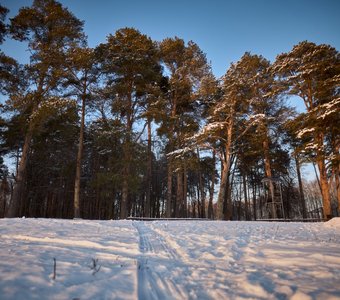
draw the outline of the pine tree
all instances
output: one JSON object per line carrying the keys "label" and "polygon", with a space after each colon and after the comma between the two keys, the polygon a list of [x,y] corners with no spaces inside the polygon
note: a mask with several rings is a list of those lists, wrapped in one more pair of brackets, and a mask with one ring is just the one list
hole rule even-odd
{"label": "pine tree", "polygon": [[78,132],[77,115],[77,106],[75,100],[55,97],[45,102],[40,108],[39,113],[35,114],[35,127],[34,136],[31,142],[29,158],[27,165],[25,184],[20,209],[21,213],[28,217],[38,217],[73,218],[73,203],[72,199],[75,176],[74,172],[76,163],[75,159],[76,155],[76,142]]}
{"label": "pine tree", "polygon": [[[309,143],[305,145],[305,149],[315,153],[315,159],[319,169],[321,190],[322,192],[324,217],[328,219],[332,216],[331,206],[330,191],[326,162],[327,158],[327,152],[326,137],[333,129],[336,126],[334,122],[326,123],[326,119],[330,118],[334,120],[338,119],[340,101],[338,88],[340,80],[340,57],[337,50],[328,45],[318,45],[305,41],[293,47],[291,51],[278,56],[275,63],[274,71],[287,86],[287,93],[298,96],[303,100],[307,111],[305,123],[307,125],[299,131],[297,136],[300,138],[308,134],[311,138]],[[339,153],[335,150],[334,154],[337,158]],[[338,144],[338,137],[333,137],[337,140],[334,144]]]}
{"label": "pine tree", "polygon": [[[292,111],[285,106],[280,94],[282,87],[276,81],[271,69],[270,62],[261,56],[247,54],[244,56],[247,60],[247,82],[250,92],[249,96],[250,110],[250,118],[257,121],[255,122],[256,132],[256,136],[258,140],[262,145],[262,152],[264,163],[264,171],[265,177],[272,179],[275,177],[279,177],[273,165],[283,152],[278,142],[280,138],[280,127]],[[269,181],[269,186],[272,198],[274,194],[273,182]],[[273,205],[271,213],[273,218],[277,218],[277,212]]]}
{"label": "pine tree", "polygon": [[28,41],[28,47],[31,53],[31,63],[27,66],[30,85],[26,92],[21,99],[17,100],[18,105],[27,107],[30,115],[29,117],[19,166],[10,207],[8,211],[8,217],[14,217],[19,215],[19,210],[24,178],[35,124],[32,120],[34,115],[38,112],[42,104],[49,99],[49,93],[58,87],[64,71],[64,52],[71,46],[83,39],[82,29],[83,23],[76,18],[65,8],[59,3],[53,0],[35,0],[31,7],[27,7],[20,9],[18,15],[11,20],[10,29],[11,36],[15,39],[21,41]]}
{"label": "pine tree", "polygon": [[91,90],[92,86],[97,82],[98,71],[96,65],[96,60],[94,50],[83,46],[85,47],[80,47],[70,48],[66,56],[66,77],[63,85],[69,88],[68,94],[75,96],[81,101],[80,116],[80,127],[78,147],[75,182],[74,197],[74,218],[80,218],[80,181],[81,175],[84,140],[86,106],[88,106],[92,95]]}
{"label": "pine tree", "polygon": [[294,158],[298,182],[299,189],[300,205],[302,212],[302,217],[307,219],[307,210],[302,179],[301,174],[301,169],[302,163],[307,160],[308,154],[303,150],[305,142],[303,139],[298,139],[296,132],[302,127],[301,123],[304,117],[304,114],[299,114],[301,115],[290,120],[287,120],[284,125],[286,137],[284,142],[288,144],[293,148],[292,154]]}
{"label": "pine tree", "polygon": [[[198,130],[199,123],[199,112],[198,107],[201,97],[201,93],[200,89],[205,78],[210,75],[210,68],[207,63],[205,55],[195,43],[191,41],[186,44],[182,39],[176,38],[167,38],[160,43],[161,58],[169,75],[169,89],[166,96],[163,109],[164,112],[158,133],[167,138],[167,166],[168,170],[167,179],[167,191],[166,216],[169,217],[179,214],[185,216],[187,213],[186,177],[185,154],[186,139]],[[174,172],[176,175],[177,186],[176,193],[176,197],[173,197],[173,178]]]}
{"label": "pine tree", "polygon": [[210,114],[207,125],[203,127],[200,133],[194,137],[197,143],[204,145],[208,142],[216,151],[221,161],[221,171],[220,188],[217,203],[217,219],[231,219],[232,215],[230,178],[231,174],[231,169],[235,159],[235,153],[238,136],[245,134],[237,130],[242,128],[240,125],[245,114],[249,110],[249,105],[246,101],[249,93],[243,80],[243,72],[246,62],[242,58],[239,62],[232,64],[223,79],[221,90],[221,94],[219,98],[210,110]]}
{"label": "pine tree", "polygon": [[102,63],[102,70],[107,75],[106,80],[105,92],[112,101],[112,112],[124,120],[125,130],[124,129],[125,136],[123,146],[124,160],[124,164],[122,172],[122,194],[120,214],[120,218],[123,219],[127,217],[130,211],[129,196],[129,181],[134,180],[131,174],[133,151],[133,145],[136,141],[136,136],[134,131],[136,122],[140,119],[143,106],[147,105],[148,101],[145,101],[150,85],[157,83],[157,79],[160,69],[158,58],[156,45],[150,38],[142,34],[138,30],[131,28],[124,28],[119,30],[113,35],[108,36],[107,43],[100,46],[97,52],[101,53]]}

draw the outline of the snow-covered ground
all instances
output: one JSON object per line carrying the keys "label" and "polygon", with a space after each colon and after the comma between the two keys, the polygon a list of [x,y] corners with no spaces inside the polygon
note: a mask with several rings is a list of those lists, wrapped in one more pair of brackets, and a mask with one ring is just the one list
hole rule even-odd
{"label": "snow-covered ground", "polygon": [[[340,217],[325,223],[293,223],[186,221],[155,221],[151,222],[131,221],[98,221],[42,219],[0,219],[0,299],[261,299],[340,299]],[[54,258],[56,271],[54,272]]]}

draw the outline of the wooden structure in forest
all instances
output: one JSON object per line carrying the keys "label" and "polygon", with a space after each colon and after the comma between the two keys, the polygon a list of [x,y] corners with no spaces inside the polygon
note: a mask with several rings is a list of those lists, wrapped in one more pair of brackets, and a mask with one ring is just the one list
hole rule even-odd
{"label": "wooden structure in forest", "polygon": [[262,181],[262,197],[263,201],[262,201],[260,209],[261,209],[261,214],[262,218],[273,219],[285,219],[284,207],[283,204],[282,191],[281,182],[279,179],[271,178],[264,178]]}

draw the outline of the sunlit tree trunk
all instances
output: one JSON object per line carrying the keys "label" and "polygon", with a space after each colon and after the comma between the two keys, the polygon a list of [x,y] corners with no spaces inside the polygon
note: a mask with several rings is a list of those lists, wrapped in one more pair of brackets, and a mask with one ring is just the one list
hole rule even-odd
{"label": "sunlit tree trunk", "polygon": [[[233,110],[231,110],[227,130],[227,140],[225,144],[225,154],[224,152],[225,157],[222,161],[222,165],[221,176],[220,186],[217,203],[217,219],[221,220],[224,219],[224,213],[223,209],[224,205],[224,202],[227,198],[227,202],[226,204],[227,210],[231,210],[231,198],[226,197],[226,193],[227,187],[229,183],[229,177],[231,166],[232,152],[231,154],[232,148],[232,140],[234,120],[233,117]],[[225,212],[227,218],[231,218],[233,212]]]}
{"label": "sunlit tree trunk", "polygon": [[317,153],[316,162],[318,166],[321,192],[323,200],[323,210],[324,218],[329,219],[332,217],[331,208],[331,202],[329,186],[327,175],[326,165],[324,159],[323,153],[321,147],[322,149],[323,143],[323,134],[319,134],[317,137],[318,148]]}

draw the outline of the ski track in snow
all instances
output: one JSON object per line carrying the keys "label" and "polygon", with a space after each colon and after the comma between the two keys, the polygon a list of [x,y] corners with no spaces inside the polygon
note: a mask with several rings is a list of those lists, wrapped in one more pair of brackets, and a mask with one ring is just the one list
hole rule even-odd
{"label": "ski track in snow", "polygon": [[[82,300],[91,299],[220,299],[308,299],[340,299],[340,217],[325,223],[230,222],[210,221],[98,221],[42,219],[0,219],[0,299],[78,299]],[[93,259],[98,259],[99,270],[94,275],[91,266]],[[53,281],[53,257],[57,262],[57,277]]]}
{"label": "ski track in snow", "polygon": [[143,222],[134,222],[133,224],[136,228],[138,232],[140,240],[139,243],[139,248],[142,254],[142,255],[138,260],[138,295],[139,299],[182,299],[185,295],[183,291],[181,291],[171,279],[165,281],[161,273],[157,272],[157,269],[162,270],[166,269],[169,264],[176,265],[180,263],[178,254],[168,245],[164,239]]}

